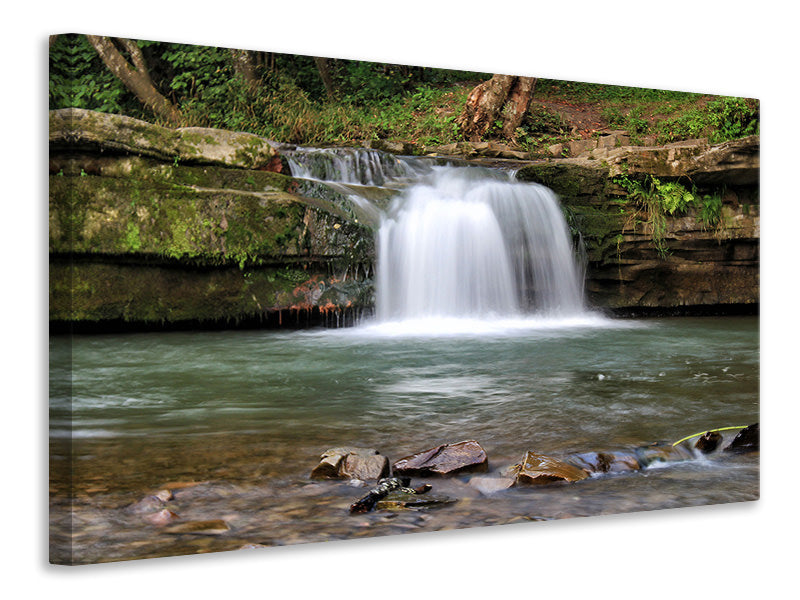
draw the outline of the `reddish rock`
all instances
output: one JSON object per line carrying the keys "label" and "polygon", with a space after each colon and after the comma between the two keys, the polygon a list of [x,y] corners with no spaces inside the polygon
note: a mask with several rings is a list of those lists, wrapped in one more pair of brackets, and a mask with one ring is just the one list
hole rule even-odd
{"label": "reddish rock", "polygon": [[541,485],[560,481],[573,482],[589,477],[587,471],[563,461],[547,456],[528,451],[520,464],[516,468],[517,473],[515,483],[517,485]]}
{"label": "reddish rock", "polygon": [[484,472],[488,470],[488,458],[485,451],[478,442],[471,440],[450,444],[444,444],[403,458],[395,462],[392,467],[394,474],[416,477],[445,476],[469,472]]}
{"label": "reddish rock", "polygon": [[721,434],[717,432],[712,432],[710,431],[701,436],[695,443],[694,448],[705,454],[712,452],[719,446],[723,439]]}

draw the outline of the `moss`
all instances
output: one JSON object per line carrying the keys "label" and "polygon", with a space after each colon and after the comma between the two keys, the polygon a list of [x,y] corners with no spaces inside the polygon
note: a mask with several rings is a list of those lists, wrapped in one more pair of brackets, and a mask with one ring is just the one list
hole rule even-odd
{"label": "moss", "polygon": [[607,192],[608,180],[608,170],[601,165],[595,166],[589,166],[576,163],[558,162],[559,163],[544,162],[525,166],[517,172],[517,180],[539,183],[548,187],[561,197],[563,201],[570,203],[576,199],[582,197],[604,198]]}
{"label": "moss", "polygon": [[266,317],[275,311],[317,308],[368,306],[363,302],[371,300],[371,282],[351,282],[344,286],[335,282],[324,273],[324,268],[272,267],[240,269],[236,267],[196,270],[155,265],[119,264],[100,262],[70,264],[66,262],[53,261],[50,266],[50,319],[54,321],[102,321],[115,320],[156,323],[161,322],[235,320],[257,316]]}

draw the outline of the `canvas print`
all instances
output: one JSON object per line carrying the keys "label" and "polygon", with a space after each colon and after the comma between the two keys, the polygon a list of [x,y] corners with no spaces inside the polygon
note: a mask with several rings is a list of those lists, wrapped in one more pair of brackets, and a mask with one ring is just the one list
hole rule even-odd
{"label": "canvas print", "polygon": [[759,103],[757,99],[435,68],[81,34],[58,34],[49,39],[50,561],[75,565],[520,523],[534,531],[540,521],[757,500],[759,496]]}

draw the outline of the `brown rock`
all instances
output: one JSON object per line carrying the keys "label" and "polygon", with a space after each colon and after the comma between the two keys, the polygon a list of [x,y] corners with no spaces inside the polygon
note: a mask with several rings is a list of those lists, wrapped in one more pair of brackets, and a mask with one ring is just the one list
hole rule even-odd
{"label": "brown rock", "polygon": [[707,432],[699,438],[695,443],[694,448],[705,454],[712,452],[718,447],[722,440],[722,435],[717,432]]}
{"label": "brown rock", "polygon": [[403,458],[395,462],[392,467],[395,474],[420,477],[453,475],[466,472],[485,472],[488,468],[488,458],[485,451],[478,442],[471,440],[450,444],[444,444]]}
{"label": "brown rock", "polygon": [[344,479],[377,480],[389,475],[389,462],[387,457],[383,456],[375,449],[347,447],[329,449],[321,455],[321,460],[311,473],[310,477],[314,479]]}
{"label": "brown rock", "polygon": [[588,474],[585,470],[551,457],[528,451],[518,467],[515,485],[540,485],[559,481],[574,482],[587,478]]}

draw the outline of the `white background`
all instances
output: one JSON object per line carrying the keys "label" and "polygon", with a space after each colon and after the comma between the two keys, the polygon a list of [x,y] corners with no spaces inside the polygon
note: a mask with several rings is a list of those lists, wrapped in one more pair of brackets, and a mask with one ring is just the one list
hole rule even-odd
{"label": "white background", "polygon": [[[786,3],[754,2],[550,2],[421,2],[258,2],[143,2],[14,3],[4,8],[2,92],[3,124],[2,163],[4,382],[2,504],[2,588],[14,597],[112,598],[308,597],[500,597],[505,595],[618,598],[744,597],[757,593],[766,598],[796,590],[797,534],[797,378],[796,256],[798,190],[797,24]],[[762,100],[762,426],[764,430],[761,501],[748,503],[260,550],[72,568],[47,565],[47,182],[46,178],[47,34],[69,32],[88,33],[596,82],[756,97]]]}

